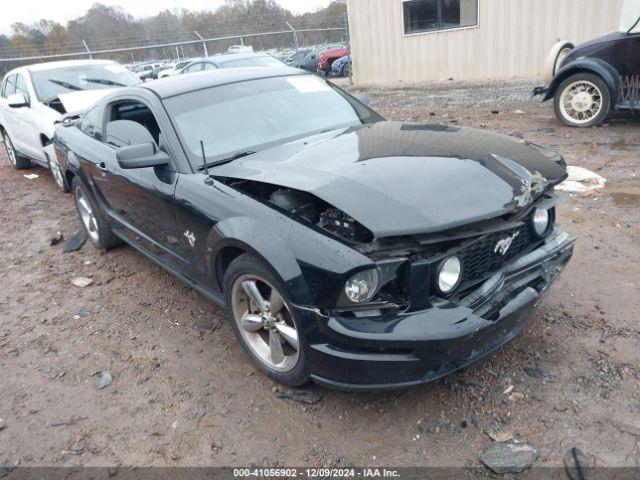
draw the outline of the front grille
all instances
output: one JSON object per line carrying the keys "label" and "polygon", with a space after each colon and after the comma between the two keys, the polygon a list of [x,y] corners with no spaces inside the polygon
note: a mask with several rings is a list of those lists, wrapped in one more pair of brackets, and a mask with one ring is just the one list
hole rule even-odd
{"label": "front grille", "polygon": [[[476,240],[460,251],[463,264],[463,273],[461,285],[466,286],[485,279],[511,261],[518,257],[531,251],[542,242],[534,234],[531,223],[527,221],[519,227],[504,231],[488,234]],[[504,255],[495,251],[498,242],[515,234],[519,232]]]}

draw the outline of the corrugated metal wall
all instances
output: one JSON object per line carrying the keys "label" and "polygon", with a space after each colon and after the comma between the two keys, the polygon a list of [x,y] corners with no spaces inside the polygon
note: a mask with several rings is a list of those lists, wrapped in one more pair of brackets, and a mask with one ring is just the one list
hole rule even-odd
{"label": "corrugated metal wall", "polygon": [[347,0],[355,83],[359,85],[391,84],[400,82],[415,83],[452,78],[456,80],[491,79],[540,76],[549,50],[558,39],[568,40],[577,44],[614,30],[618,26],[623,0],[479,0],[479,27],[404,36],[402,0]]}

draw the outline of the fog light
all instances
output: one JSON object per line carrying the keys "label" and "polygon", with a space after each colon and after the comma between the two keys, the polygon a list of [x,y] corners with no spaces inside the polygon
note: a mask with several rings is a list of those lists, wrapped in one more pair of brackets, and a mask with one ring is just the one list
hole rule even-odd
{"label": "fog light", "polygon": [[441,292],[447,294],[454,290],[460,281],[462,268],[461,260],[456,256],[452,256],[441,262],[438,275],[438,287]]}
{"label": "fog light", "polygon": [[355,303],[359,303],[367,301],[375,294],[378,282],[378,273],[376,269],[371,269],[356,273],[345,283],[345,293],[348,299]]}
{"label": "fog light", "polygon": [[537,236],[542,237],[548,232],[550,226],[551,220],[551,215],[549,210],[543,209],[535,209],[532,219],[533,227],[534,231]]}

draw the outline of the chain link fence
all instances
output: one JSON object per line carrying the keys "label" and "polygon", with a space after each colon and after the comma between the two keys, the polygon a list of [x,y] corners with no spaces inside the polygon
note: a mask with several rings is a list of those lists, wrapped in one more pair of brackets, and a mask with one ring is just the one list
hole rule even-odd
{"label": "chain link fence", "polygon": [[233,45],[253,46],[254,51],[268,52],[274,54],[295,51],[302,48],[331,43],[346,43],[349,38],[345,27],[299,30],[286,23],[282,30],[259,33],[250,33],[217,37],[204,37],[195,32],[187,36],[169,41],[146,41],[134,46],[130,45],[133,41],[129,39],[112,39],[101,44],[86,40],[79,43],[64,45],[58,45],[45,49],[44,53],[30,49],[3,49],[0,53],[0,74],[4,75],[8,71],[19,66],[52,61],[82,59],[109,59],[123,64],[132,65],[153,61],[160,62],[173,62],[185,59],[210,56],[227,52],[228,48]]}

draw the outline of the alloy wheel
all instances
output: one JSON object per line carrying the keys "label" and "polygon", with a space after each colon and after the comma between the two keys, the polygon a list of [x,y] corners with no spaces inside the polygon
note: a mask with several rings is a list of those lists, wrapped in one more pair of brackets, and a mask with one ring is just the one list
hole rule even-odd
{"label": "alloy wheel", "polygon": [[592,82],[585,80],[579,80],[567,86],[561,94],[560,103],[560,109],[563,116],[568,119],[577,124],[583,124],[589,122],[599,114],[603,107],[603,98],[602,93],[598,87]]}
{"label": "alloy wheel", "polygon": [[294,369],[299,359],[300,347],[298,331],[290,309],[279,292],[265,280],[254,274],[245,274],[238,277],[233,284],[231,294],[233,317],[244,340],[252,352],[268,369],[278,372],[288,372]]}
{"label": "alloy wheel", "polygon": [[99,241],[99,234],[97,220],[93,211],[91,205],[80,188],[76,188],[75,193],[76,203],[78,207],[78,212],[86,231],[92,242],[97,244]]}
{"label": "alloy wheel", "polygon": [[10,162],[15,168],[16,164],[16,156],[14,148],[10,139],[8,135],[4,134],[3,137],[4,142],[6,150]]}
{"label": "alloy wheel", "polygon": [[49,158],[49,167],[55,182],[61,190],[65,191],[65,181],[57,159],[54,154],[53,158]]}

